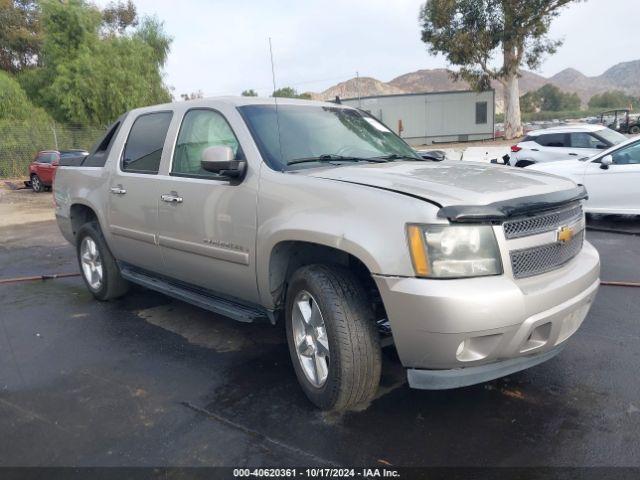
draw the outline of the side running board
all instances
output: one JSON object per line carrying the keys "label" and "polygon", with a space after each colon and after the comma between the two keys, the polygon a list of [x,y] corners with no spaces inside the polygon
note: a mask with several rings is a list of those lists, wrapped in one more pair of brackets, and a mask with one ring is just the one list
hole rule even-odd
{"label": "side running board", "polygon": [[275,319],[272,312],[258,305],[249,305],[218,296],[206,290],[180,282],[162,278],[128,265],[121,264],[120,268],[122,277],[134,283],[149,289],[157,291],[171,297],[241,322],[269,321],[275,324]]}

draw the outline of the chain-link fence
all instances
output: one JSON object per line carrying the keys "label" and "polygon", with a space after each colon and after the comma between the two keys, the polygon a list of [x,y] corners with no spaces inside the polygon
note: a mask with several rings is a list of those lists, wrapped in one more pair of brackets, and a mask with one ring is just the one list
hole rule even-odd
{"label": "chain-link fence", "polygon": [[0,120],[0,178],[14,178],[23,177],[28,174],[28,166],[39,150],[89,149],[93,144],[104,132],[105,128],[90,126],[72,126],[53,123],[37,123],[26,121],[14,121]]}

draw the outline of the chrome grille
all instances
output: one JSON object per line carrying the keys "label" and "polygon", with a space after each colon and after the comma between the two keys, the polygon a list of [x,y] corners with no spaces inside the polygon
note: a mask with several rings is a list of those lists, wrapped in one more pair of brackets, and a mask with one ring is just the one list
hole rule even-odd
{"label": "chrome grille", "polygon": [[581,218],[583,214],[581,204],[568,209],[560,210],[536,216],[529,217],[506,222],[503,225],[505,237],[509,239],[517,238],[534,235],[555,230],[565,224],[570,223]]}
{"label": "chrome grille", "polygon": [[572,239],[565,243],[552,243],[519,250],[515,250],[511,251],[511,262],[514,277],[520,279],[544,273],[561,267],[578,254],[582,247],[584,239],[584,229],[576,234]]}

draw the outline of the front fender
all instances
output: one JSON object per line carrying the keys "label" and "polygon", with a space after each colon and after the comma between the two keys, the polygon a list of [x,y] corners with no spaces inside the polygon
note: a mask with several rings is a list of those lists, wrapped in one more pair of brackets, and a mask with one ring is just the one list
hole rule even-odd
{"label": "front fender", "polygon": [[362,262],[372,274],[407,276],[414,276],[405,234],[407,223],[424,223],[443,222],[436,218],[437,207],[425,201],[393,192],[321,178],[271,171],[265,166],[261,175],[260,192],[258,202],[258,226],[256,258],[256,272],[261,301],[265,306],[272,307],[273,301],[270,290],[270,260],[275,246],[284,241],[301,241],[330,247],[352,255]]}

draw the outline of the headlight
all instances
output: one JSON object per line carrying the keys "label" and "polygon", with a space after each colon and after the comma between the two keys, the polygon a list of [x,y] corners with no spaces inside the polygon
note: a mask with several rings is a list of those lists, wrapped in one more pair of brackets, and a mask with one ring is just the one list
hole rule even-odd
{"label": "headlight", "polygon": [[407,231],[409,244],[413,265],[417,276],[433,278],[452,278],[497,275],[502,273],[502,268],[499,251],[495,236],[491,226],[443,225],[407,225]]}

